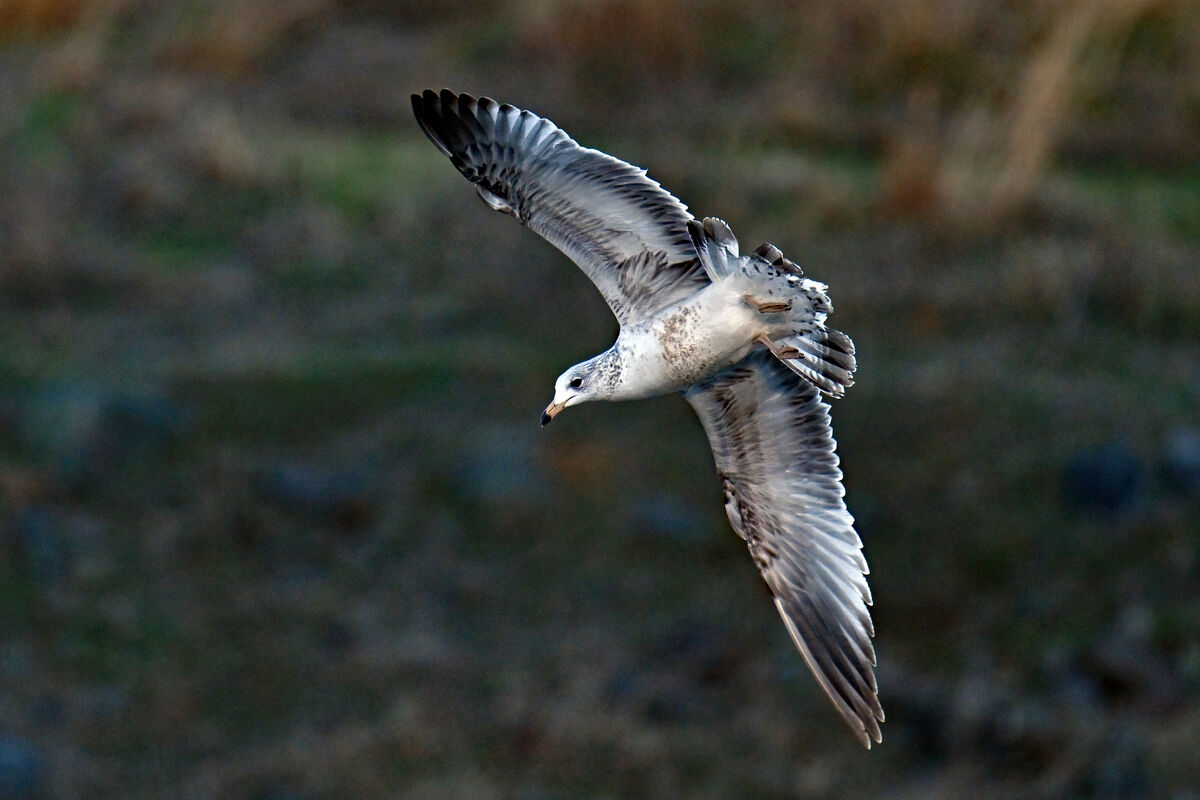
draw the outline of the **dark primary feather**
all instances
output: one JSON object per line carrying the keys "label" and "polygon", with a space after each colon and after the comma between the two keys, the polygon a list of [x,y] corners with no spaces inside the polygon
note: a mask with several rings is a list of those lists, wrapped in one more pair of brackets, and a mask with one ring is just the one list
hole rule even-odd
{"label": "dark primary feather", "polygon": [[492,207],[510,214],[552,243],[577,263],[596,285],[621,323],[640,320],[689,296],[709,282],[698,261],[685,225],[692,218],[683,204],[646,175],[643,170],[594,149],[582,147],[550,121],[506,104],[443,90],[440,94],[429,90],[412,97],[414,113],[424,133],[476,187],[482,198]]}
{"label": "dark primary feather", "polygon": [[843,500],[844,491],[827,406],[814,388],[765,351],[756,351],[740,362],[684,392],[706,429],[726,498],[726,508],[732,526],[746,541],[753,558],[774,595],[784,622],[819,683],[865,747],[881,740],[879,722],[885,718],[878,699],[874,669],[873,628],[868,609],[871,600],[860,541]]}

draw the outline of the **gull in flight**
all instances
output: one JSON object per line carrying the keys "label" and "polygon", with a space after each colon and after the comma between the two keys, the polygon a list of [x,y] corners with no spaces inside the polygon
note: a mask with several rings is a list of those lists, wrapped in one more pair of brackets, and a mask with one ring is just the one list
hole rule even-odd
{"label": "gull in flight", "polygon": [[683,204],[638,168],[595,149],[582,147],[549,120],[489,98],[427,90],[411,97],[415,116],[425,134],[471,183],[489,207],[513,216],[569,256],[598,287],[620,324],[619,336],[610,349],[568,369],[556,380],[553,399],[541,418],[544,426],[567,408],[587,401],[635,399],[680,392],[694,408],[710,441],[730,523],[747,544],[791,636],[820,685],[864,747],[881,740],[882,708],[878,700],[866,560],[846,506],[828,408],[820,396],[842,397],[856,367],[852,340],[824,324],[832,309],[825,284],[809,279],[771,243],[743,256],[727,223],[715,218],[694,219]]}

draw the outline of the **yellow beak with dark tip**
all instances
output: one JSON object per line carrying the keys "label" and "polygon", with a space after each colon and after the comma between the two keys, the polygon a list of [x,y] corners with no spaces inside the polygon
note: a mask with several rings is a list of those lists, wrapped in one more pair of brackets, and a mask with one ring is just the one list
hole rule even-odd
{"label": "yellow beak with dark tip", "polygon": [[551,421],[565,408],[567,404],[566,402],[556,404],[552,402],[545,410],[541,418],[541,426],[544,427]]}

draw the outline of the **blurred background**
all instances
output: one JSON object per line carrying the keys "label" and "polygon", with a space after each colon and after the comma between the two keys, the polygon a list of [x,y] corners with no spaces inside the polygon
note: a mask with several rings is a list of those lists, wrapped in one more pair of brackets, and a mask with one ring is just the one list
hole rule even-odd
{"label": "blurred background", "polygon": [[[6,0],[0,4],[0,798],[327,798],[1200,798],[1200,7],[1187,0],[849,0],[842,2],[331,0]],[[885,740],[868,754],[855,743],[794,650],[742,543],[728,528],[703,431],[680,398],[577,408],[543,432],[537,423],[559,371],[608,347],[617,325],[588,281],[548,244],[487,208],[412,122],[409,93],[442,86],[495,97],[549,116],[578,140],[643,166],[696,212],[726,217],[746,249],[770,240],[832,290],[835,324],[859,345],[858,384],[832,409],[849,496],[871,562]]]}

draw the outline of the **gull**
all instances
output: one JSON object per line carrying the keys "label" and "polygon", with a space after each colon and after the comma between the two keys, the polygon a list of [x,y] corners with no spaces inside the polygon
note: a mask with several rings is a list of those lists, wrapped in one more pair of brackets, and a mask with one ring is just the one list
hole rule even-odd
{"label": "gull", "polygon": [[713,216],[699,220],[643,170],[595,149],[582,147],[548,119],[486,97],[427,90],[411,99],[421,130],[472,184],[489,207],[515,217],[573,260],[601,292],[621,326],[616,342],[607,351],[567,369],[555,382],[553,399],[542,416],[543,427],[568,407],[589,401],[637,399],[679,392],[694,409],[709,439],[729,522],[746,543],[792,639],[822,688],[865,748],[881,740],[882,708],[878,698],[867,564],[847,506],[828,407],[820,396],[841,397],[852,382],[856,364],[851,338],[824,325],[832,309],[825,284],[810,279],[774,245],[764,244],[744,257],[728,224]]}

